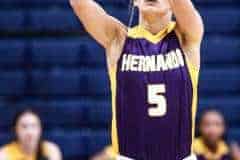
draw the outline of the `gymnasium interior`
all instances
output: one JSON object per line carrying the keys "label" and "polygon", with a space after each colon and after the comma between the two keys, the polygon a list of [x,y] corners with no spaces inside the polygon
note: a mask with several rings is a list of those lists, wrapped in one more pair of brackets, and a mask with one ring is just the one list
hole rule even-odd
{"label": "gymnasium interior", "polygon": [[[56,142],[61,148],[65,160],[84,160],[100,150],[110,142],[111,103],[109,82],[104,51],[85,31],[70,7],[68,0],[0,0],[0,145],[6,144],[13,138],[11,124],[12,119],[17,110],[26,107],[33,107],[40,112],[44,125],[44,138]],[[234,140],[240,142],[240,19],[240,0],[195,0],[194,2],[203,17],[205,25],[205,37],[202,46],[201,54],[202,58],[199,92],[198,114],[206,107],[215,107],[224,113],[227,123],[226,141],[230,142]],[[108,13],[127,24],[129,15],[128,0],[97,0]]]}

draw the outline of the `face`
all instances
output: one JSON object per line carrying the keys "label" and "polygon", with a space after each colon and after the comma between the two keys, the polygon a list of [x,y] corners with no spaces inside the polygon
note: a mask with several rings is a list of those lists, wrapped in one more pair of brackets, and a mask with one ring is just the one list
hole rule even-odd
{"label": "face", "polygon": [[169,13],[170,11],[171,13],[170,5],[168,1],[169,0],[135,0],[135,3],[137,7],[138,7],[140,12],[144,15],[144,14],[151,15],[155,14],[159,16],[163,16]]}
{"label": "face", "polygon": [[41,128],[40,119],[35,115],[31,113],[24,113],[18,120],[17,124],[16,125],[16,132],[18,140],[19,143],[24,146],[28,148],[36,148],[38,145],[39,140],[41,136],[42,129]]}
{"label": "face", "polygon": [[202,135],[209,143],[213,144],[217,143],[217,141],[221,139],[225,131],[224,119],[223,119],[222,115],[216,112],[207,112],[203,117],[200,126],[200,131]]}

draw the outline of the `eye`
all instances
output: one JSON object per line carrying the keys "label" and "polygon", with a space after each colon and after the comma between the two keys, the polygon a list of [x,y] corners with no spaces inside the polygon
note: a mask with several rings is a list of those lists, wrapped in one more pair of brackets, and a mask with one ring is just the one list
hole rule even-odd
{"label": "eye", "polygon": [[29,126],[26,124],[21,124],[20,126],[21,128],[25,129]]}

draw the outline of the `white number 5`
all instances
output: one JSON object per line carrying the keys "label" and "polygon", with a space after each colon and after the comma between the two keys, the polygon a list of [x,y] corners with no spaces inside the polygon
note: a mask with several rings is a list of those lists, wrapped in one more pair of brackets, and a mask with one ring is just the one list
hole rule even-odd
{"label": "white number 5", "polygon": [[166,88],[164,84],[156,84],[152,85],[148,85],[148,103],[152,105],[154,105],[157,107],[152,107],[148,109],[148,113],[150,117],[161,117],[165,115],[167,111],[167,102],[165,97],[166,96],[162,95],[166,93]]}

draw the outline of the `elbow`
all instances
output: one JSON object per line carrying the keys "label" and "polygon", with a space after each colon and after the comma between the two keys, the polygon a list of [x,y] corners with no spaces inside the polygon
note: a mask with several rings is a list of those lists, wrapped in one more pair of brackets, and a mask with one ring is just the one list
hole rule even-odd
{"label": "elbow", "polygon": [[200,19],[198,27],[199,25],[199,31],[198,31],[201,39],[204,35],[205,31],[205,27],[204,22],[201,16],[200,15]]}
{"label": "elbow", "polygon": [[78,0],[69,0],[69,2],[72,7],[75,6],[79,3]]}
{"label": "elbow", "polygon": [[202,21],[202,35],[206,34],[205,33],[205,24],[203,20]]}

